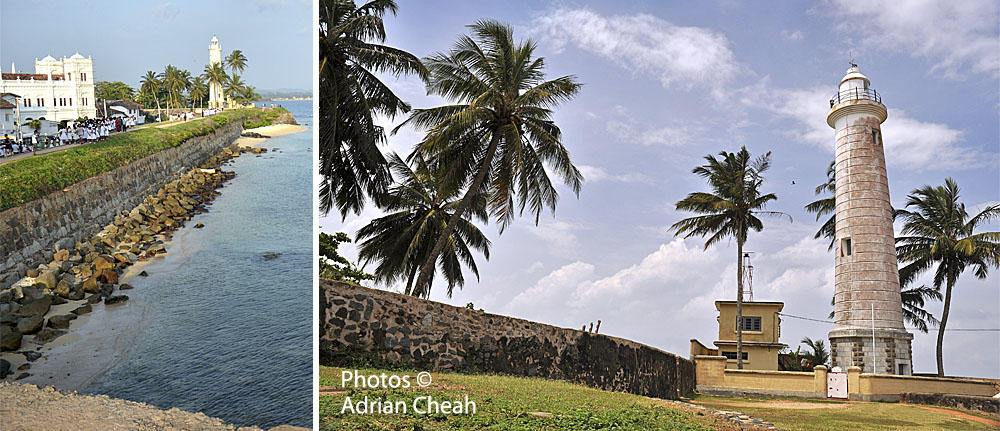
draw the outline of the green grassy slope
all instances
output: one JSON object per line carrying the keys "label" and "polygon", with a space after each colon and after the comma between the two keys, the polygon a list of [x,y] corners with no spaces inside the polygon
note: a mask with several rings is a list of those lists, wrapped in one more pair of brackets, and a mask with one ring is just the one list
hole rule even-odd
{"label": "green grassy slope", "polygon": [[209,134],[220,127],[234,121],[243,122],[245,129],[268,125],[286,111],[282,109],[266,111],[250,108],[225,111],[215,116],[161,128],[151,127],[114,135],[102,142],[85,145],[61,151],[29,157],[0,165],[0,211],[21,205],[86,179],[114,169],[162,150],[176,146],[190,138]]}
{"label": "green grassy slope", "polygon": [[[364,375],[410,375],[412,387],[408,389],[358,389],[349,384],[346,390],[341,385],[341,368],[320,367],[320,418],[322,430],[518,430],[528,431],[551,430],[733,430],[738,428],[675,404],[630,394],[603,391],[561,381],[503,376],[432,373],[433,384],[426,388],[418,388],[415,381],[417,371],[360,370]],[[476,404],[476,414],[455,415],[414,413],[410,407],[418,397],[429,396],[436,400],[459,400],[464,405],[465,395]],[[404,401],[408,408],[406,414],[391,415],[352,414],[349,410],[341,413],[347,396],[355,404],[366,396],[371,400]],[[426,402],[421,401],[419,408],[426,409]]]}

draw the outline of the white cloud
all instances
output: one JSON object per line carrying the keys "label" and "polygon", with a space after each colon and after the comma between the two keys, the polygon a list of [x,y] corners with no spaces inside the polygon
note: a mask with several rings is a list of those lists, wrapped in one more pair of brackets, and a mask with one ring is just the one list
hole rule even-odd
{"label": "white cloud", "polygon": [[[983,165],[990,162],[990,158],[985,158],[976,150],[961,146],[964,132],[950,127],[946,124],[921,121],[908,116],[903,110],[890,108],[886,122],[882,124],[887,165],[920,171],[929,170],[945,170]],[[770,80],[766,77],[756,84],[742,90],[741,102],[747,105],[762,107],[782,117],[796,120],[786,132],[796,143],[812,145],[826,150],[832,154],[834,149],[835,132],[826,122],[831,92],[827,87],[817,87],[794,89],[775,89],[770,86]],[[766,88],[780,92],[786,96],[782,98],[761,99],[754,96]]]}
{"label": "white cloud", "polygon": [[557,9],[535,19],[531,32],[552,45],[557,52],[570,45],[609,59],[631,72],[651,75],[658,79],[664,87],[675,87],[689,89],[700,87],[710,87],[716,96],[721,96],[721,89],[734,78],[739,67],[724,35],[707,28],[678,26],[668,21],[646,14],[606,17],[588,9]]}
{"label": "white cloud", "polygon": [[578,239],[574,231],[581,228],[580,226],[559,220],[542,219],[537,226],[524,226],[523,228],[533,235],[539,238],[547,244],[549,253],[554,256],[565,257],[572,257],[580,254]]}
{"label": "white cloud", "polygon": [[515,296],[508,305],[508,309],[521,310],[527,308],[533,308],[541,304],[547,307],[561,303],[565,297],[572,293],[578,284],[593,277],[594,265],[577,261],[572,263],[565,265],[543,277],[533,286]]}
{"label": "white cloud", "polygon": [[781,30],[780,36],[784,39],[790,41],[801,41],[804,37],[804,33],[799,30]]}
{"label": "white cloud", "polygon": [[967,71],[986,74],[995,77],[1000,76],[1000,40],[998,36],[998,3],[994,0],[970,0],[954,2],[927,0],[832,0],[828,11],[835,17],[841,31],[850,35],[860,35],[863,49],[875,52],[887,51],[907,53],[934,63],[929,72],[938,73],[951,78],[962,78]]}
{"label": "white cloud", "polygon": [[651,127],[643,125],[633,118],[631,112],[623,106],[614,106],[611,111],[611,119],[606,122],[606,130],[620,141],[630,143],[636,142],[645,145],[661,145],[671,147],[676,147],[689,144],[694,136],[702,129],[694,124],[688,124],[680,126],[670,125],[658,127]]}
{"label": "white cloud", "polygon": [[652,184],[653,180],[649,176],[636,172],[632,172],[621,174],[610,174],[602,168],[588,165],[578,165],[577,167],[581,172],[587,182],[597,182],[608,181],[630,183],[635,183]]}
{"label": "white cloud", "polygon": [[180,12],[176,5],[172,2],[166,2],[152,9],[152,13],[155,18],[163,20],[169,20],[174,18]]}

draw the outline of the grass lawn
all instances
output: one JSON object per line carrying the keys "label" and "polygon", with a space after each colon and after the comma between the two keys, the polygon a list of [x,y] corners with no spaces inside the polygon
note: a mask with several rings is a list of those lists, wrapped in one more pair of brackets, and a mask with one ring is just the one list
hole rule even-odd
{"label": "grass lawn", "polygon": [[695,403],[722,410],[734,410],[772,423],[779,427],[792,431],[879,430],[991,430],[996,429],[989,425],[914,406],[894,403],[870,402],[839,402],[790,398],[723,397],[701,395],[694,399]]}
{"label": "grass lawn", "polygon": [[[659,400],[628,394],[603,391],[561,381],[503,376],[432,373],[433,384],[426,388],[418,388],[415,381],[417,371],[360,370],[363,375],[410,375],[411,388],[390,390],[360,389],[350,386],[345,392],[341,385],[341,368],[320,367],[320,421],[322,430],[528,430],[738,430],[735,426],[694,411]],[[437,400],[464,400],[465,395],[476,404],[476,414],[455,415],[414,413],[410,408],[417,397],[430,396]],[[367,395],[369,399],[402,400],[408,406],[406,414],[390,415],[353,414],[349,411],[340,413],[348,396],[355,404]]]}
{"label": "grass lawn", "polygon": [[283,113],[284,109],[265,111],[258,108],[229,110],[212,117],[194,120],[164,128],[146,128],[113,135],[101,142],[84,145],[61,151],[43,154],[16,160],[0,165],[0,211],[15,207],[39,198],[68,186],[132,162],[157,152],[179,145],[188,139],[209,134],[222,126],[235,121],[242,122],[245,129],[269,125]]}

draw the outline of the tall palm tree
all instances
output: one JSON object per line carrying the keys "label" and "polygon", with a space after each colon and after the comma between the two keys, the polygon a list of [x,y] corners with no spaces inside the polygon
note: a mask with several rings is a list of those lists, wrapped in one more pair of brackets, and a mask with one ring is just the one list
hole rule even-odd
{"label": "tall palm tree", "polygon": [[227,81],[226,87],[224,88],[224,92],[227,100],[231,99],[235,100],[244,90],[245,84],[238,75],[231,75]]}
{"label": "tall palm tree", "polygon": [[[221,90],[227,83],[229,76],[225,71],[221,63],[206,65],[204,72],[205,78],[210,87],[214,87]],[[218,96],[222,96],[222,94],[218,94]]]}
{"label": "tall palm tree", "polygon": [[536,43],[531,40],[515,42],[511,26],[492,20],[481,20],[469,26],[472,36],[462,36],[448,53],[438,53],[424,60],[429,72],[427,92],[452,100],[452,104],[426,109],[416,109],[398,128],[408,124],[428,131],[414,151],[430,159],[443,159],[449,168],[448,176],[467,188],[446,229],[423,264],[414,287],[415,292],[419,295],[430,289],[430,279],[437,257],[444,248],[452,229],[481,193],[487,195],[489,212],[498,222],[501,232],[513,220],[516,211],[523,213],[526,208],[534,215],[536,224],[545,206],[555,211],[558,194],[545,168],[546,163],[578,196],[584,177],[571,161],[569,153],[561,141],[561,129],[552,121],[553,108],[575,96],[581,87],[573,75],[545,81],[543,57],[534,57]]}
{"label": "tall palm tree", "polygon": [[938,326],[940,323],[933,315],[924,309],[925,302],[931,300],[941,300],[942,296],[939,289],[935,289],[925,285],[913,288],[905,288],[901,289],[901,296],[904,321],[912,325],[916,329],[924,333],[928,332],[930,326]]}
{"label": "tall palm tree", "polygon": [[813,367],[820,365],[826,365],[829,360],[829,351],[827,348],[824,340],[820,339],[814,341],[808,337],[804,337],[799,343],[804,344],[810,348],[812,353],[807,356],[813,361]]}
{"label": "tall palm tree", "polygon": [[158,94],[160,87],[162,84],[160,80],[160,75],[152,71],[147,71],[141,79],[140,92],[143,93],[148,94],[153,97],[157,105],[157,116],[159,116],[160,111],[160,107]]}
{"label": "tall palm tree", "polygon": [[903,219],[902,236],[896,238],[898,260],[905,265],[900,270],[900,284],[910,282],[920,274],[936,265],[933,282],[937,290],[945,285],[944,305],[938,329],[936,357],[939,376],[944,376],[943,355],[943,342],[950,311],[952,293],[959,276],[967,269],[972,269],[974,275],[980,279],[987,278],[989,267],[1000,267],[1000,232],[975,232],[979,225],[1000,216],[1000,205],[992,205],[970,218],[964,204],[959,202],[959,187],[953,179],[947,178],[944,186],[927,186],[914,190],[907,196],[906,209],[895,210],[896,217]]}
{"label": "tall palm tree", "polygon": [[244,71],[247,64],[247,59],[241,50],[233,50],[230,55],[225,58],[225,62],[231,69],[233,75],[237,75],[237,73],[241,73]]}
{"label": "tall palm tree", "polygon": [[197,76],[192,79],[191,84],[189,91],[189,94],[192,99],[192,106],[194,101],[198,101],[199,106],[203,107],[203,102],[204,98],[208,95],[208,89],[203,77]]}
{"label": "tall palm tree", "polygon": [[[445,178],[442,167],[433,165],[417,154],[412,159],[414,169],[394,153],[388,161],[398,181],[386,194],[373,199],[388,214],[372,221],[358,231],[359,259],[364,263],[379,262],[374,274],[378,282],[390,284],[406,279],[406,294],[414,294],[413,285],[418,269],[427,259],[435,242],[442,234],[459,204],[461,190]],[[488,219],[485,196],[479,195],[464,217],[460,219],[439,259],[442,274],[448,285],[449,297],[456,285],[460,287],[465,283],[461,267],[463,263],[479,278],[478,270],[470,248],[480,251],[488,261],[490,242],[469,218],[473,218],[485,223]],[[423,291],[423,296],[427,296],[428,291]]]}
{"label": "tall palm tree", "polygon": [[349,212],[360,213],[367,197],[384,192],[391,179],[387,162],[378,146],[386,141],[383,128],[376,123],[376,116],[392,119],[395,115],[408,112],[411,107],[394,94],[375,74],[388,73],[397,76],[415,74],[424,79],[426,71],[417,57],[407,52],[381,44],[387,39],[382,17],[387,13],[396,14],[397,6],[393,0],[373,0],[358,6],[351,0],[320,0],[319,13],[320,146],[319,157],[322,180],[319,197],[321,210],[326,214],[335,206],[344,218]]}
{"label": "tall palm tree", "polygon": [[743,319],[742,314],[743,288],[743,248],[750,230],[761,232],[764,223],[757,216],[786,217],[791,221],[791,217],[784,213],[763,210],[769,202],[778,200],[774,193],[763,194],[761,188],[765,180],[762,174],[770,168],[770,152],[753,160],[746,148],[742,147],[737,153],[719,152],[720,160],[711,155],[704,156],[707,164],[694,168],[692,172],[706,179],[713,192],[693,192],[676,204],[677,209],[703,214],[681,220],[670,226],[677,236],[683,234],[685,238],[710,235],[704,245],[705,249],[727,237],[735,238],[737,245],[737,368],[743,369],[742,348]]}
{"label": "tall palm tree", "polygon": [[805,206],[806,211],[816,214],[816,220],[818,221],[825,215],[829,214],[830,216],[824,223],[814,236],[815,239],[824,238],[829,239],[828,251],[833,249],[835,242],[835,207],[836,209],[835,196],[836,191],[835,182],[835,161],[831,161],[826,173],[828,180],[815,188],[815,195],[830,195],[812,202]]}

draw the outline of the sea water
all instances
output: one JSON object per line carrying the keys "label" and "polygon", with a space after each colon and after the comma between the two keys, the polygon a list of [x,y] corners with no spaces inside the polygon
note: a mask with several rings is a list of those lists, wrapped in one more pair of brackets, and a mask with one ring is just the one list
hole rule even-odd
{"label": "sea water", "polygon": [[[270,151],[259,158],[247,152],[223,168],[238,175],[224,186],[207,212],[194,217],[175,233],[166,255],[143,268],[150,275],[130,280],[135,289],[122,291],[145,309],[143,319],[132,328],[131,341],[114,364],[81,392],[106,394],[113,397],[203,413],[241,426],[256,425],[265,429],[282,424],[311,427],[312,406],[312,275],[314,259],[312,255],[312,101],[275,102],[287,108],[307,131],[274,137],[260,144]],[[192,227],[201,221],[203,228]]]}

